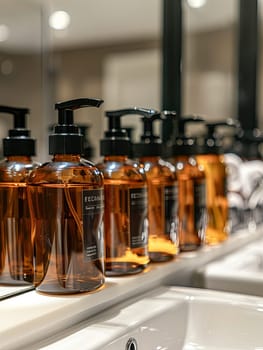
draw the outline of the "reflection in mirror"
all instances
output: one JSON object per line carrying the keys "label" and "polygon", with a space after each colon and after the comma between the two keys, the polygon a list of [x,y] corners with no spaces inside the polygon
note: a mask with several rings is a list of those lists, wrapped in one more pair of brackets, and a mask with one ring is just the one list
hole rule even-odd
{"label": "reflection in mirror", "polygon": [[[31,111],[28,121],[28,128],[32,130],[32,134],[41,144],[44,124],[43,111],[43,40],[42,21],[43,15],[41,6],[34,1],[22,0],[0,0],[0,105],[29,108]],[[2,240],[0,246],[0,257],[3,279],[4,282],[6,276],[11,276],[16,267],[14,260],[16,260],[15,255],[21,249],[5,249],[8,244],[5,240],[2,248]],[[29,284],[22,286],[15,280],[14,285],[0,285],[0,300],[22,293],[33,288],[33,286]],[[8,130],[13,128],[13,118],[6,114],[1,113],[0,141],[1,147],[1,158],[3,157],[2,152],[2,139],[8,135]],[[14,216],[17,214],[6,214],[6,220],[12,228],[8,228],[8,233],[11,243],[14,238]],[[26,252],[24,256],[17,256],[18,261],[26,260]],[[5,212],[5,208],[4,203],[1,203],[3,210],[0,212]],[[2,191],[1,200],[3,202],[5,197]],[[2,231],[0,237],[6,237]],[[12,283],[10,278],[6,283]],[[1,223],[2,229],[5,225]]]}
{"label": "reflection in mirror", "polygon": [[236,118],[236,93],[237,85],[236,80],[237,48],[237,30],[238,12],[239,0],[234,0],[230,1],[226,0],[208,0],[200,2],[201,6],[198,7],[192,6],[199,1],[189,0],[184,3],[184,29],[183,42],[184,46],[183,61],[183,114],[196,114],[203,115],[207,120],[216,119]]}
{"label": "reflection in mirror", "polygon": [[[32,131],[32,135],[38,139],[38,155],[41,155],[43,147],[40,146],[44,140],[43,135],[44,122],[43,113],[44,108],[43,103],[44,90],[43,89],[43,44],[44,37],[42,29],[43,13],[41,6],[34,1],[26,0],[0,0],[0,92],[1,90],[0,103],[3,105],[8,105],[18,107],[25,107],[31,110],[30,116],[28,122],[28,126]],[[11,119],[1,118],[0,138],[7,136],[7,131],[11,126]]]}

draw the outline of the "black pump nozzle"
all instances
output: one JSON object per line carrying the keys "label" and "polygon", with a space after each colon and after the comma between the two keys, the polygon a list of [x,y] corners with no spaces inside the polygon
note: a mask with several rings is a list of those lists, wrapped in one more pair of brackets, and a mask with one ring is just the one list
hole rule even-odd
{"label": "black pump nozzle", "polygon": [[9,130],[9,136],[28,136],[29,131],[25,128],[26,124],[26,115],[30,113],[30,110],[27,108],[22,108],[6,106],[0,106],[0,112],[2,113],[11,114],[13,117],[13,129]]}
{"label": "black pump nozzle", "polygon": [[35,155],[35,140],[30,137],[30,130],[26,129],[26,115],[30,113],[30,110],[27,108],[22,108],[6,106],[0,105],[0,113],[12,114],[13,118],[13,129],[10,129],[8,133],[9,136],[3,139],[3,150],[4,156],[31,156]]}
{"label": "black pump nozzle", "polygon": [[209,123],[205,123],[206,129],[207,127],[206,138],[206,139],[211,141],[209,141],[212,145],[212,142],[217,143],[217,140],[218,138],[216,134],[216,129],[221,126],[230,126],[230,124],[226,121],[218,121],[220,122]]}
{"label": "black pump nozzle", "polygon": [[207,122],[205,124],[206,128],[206,132],[205,135],[198,139],[198,154],[218,154],[223,153],[222,143],[220,139],[216,133],[216,129],[221,126],[232,126],[233,123],[228,120],[222,120],[224,121],[219,121],[211,123]]}
{"label": "black pump nozzle", "polygon": [[143,123],[143,133],[141,136],[141,141],[145,142],[146,143],[161,143],[161,139],[160,136],[154,135],[153,126],[153,122],[157,120],[161,120],[161,116],[158,112],[151,110],[151,113],[148,114],[141,118],[141,120]]}
{"label": "black pump nozzle", "polygon": [[133,151],[135,157],[154,156],[161,156],[163,153],[163,146],[162,141],[160,136],[154,134],[153,123],[157,120],[162,120],[161,113],[155,110],[151,109],[144,109],[141,113],[142,117],[141,120],[143,124],[143,132],[140,138],[141,142],[134,144]]}
{"label": "black pump nozzle", "polygon": [[129,137],[126,129],[121,127],[121,120],[120,120],[123,116],[130,115],[141,115],[145,117],[156,113],[156,111],[149,109],[134,107],[130,108],[110,111],[106,111],[105,117],[109,118],[108,126],[108,130],[104,134],[104,139],[101,140],[100,145],[101,151],[101,155],[131,155],[131,145]]}
{"label": "black pump nozzle", "polygon": [[49,136],[49,154],[82,154],[83,144],[83,135],[81,134],[78,126],[74,124],[74,117],[73,112],[74,110],[86,107],[99,107],[104,101],[100,99],[84,98],[80,98],[57,103],[56,102],[55,107],[58,111],[58,124],[54,128],[54,133]]}
{"label": "black pump nozzle", "polygon": [[73,124],[73,112],[74,110],[86,107],[100,107],[100,106],[103,102],[104,101],[100,99],[82,98],[78,98],[80,99],[75,99],[62,102],[58,103],[55,104],[55,109],[57,109],[59,114],[58,115],[58,123],[62,125],[63,124],[67,124],[68,125]]}
{"label": "black pump nozzle", "polygon": [[182,117],[176,117],[175,112],[166,111],[165,116],[171,118],[175,121],[175,125],[174,129],[173,138],[168,146],[167,154],[171,156],[186,155],[191,155],[195,154],[196,138],[192,136],[190,137],[186,135],[186,125],[192,123],[204,123],[204,120],[200,117],[193,115]]}

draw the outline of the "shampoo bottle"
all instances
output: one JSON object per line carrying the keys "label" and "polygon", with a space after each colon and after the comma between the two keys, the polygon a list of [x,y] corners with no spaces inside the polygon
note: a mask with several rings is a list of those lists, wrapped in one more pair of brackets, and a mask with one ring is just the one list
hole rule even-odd
{"label": "shampoo bottle", "polygon": [[148,231],[147,208],[147,186],[145,174],[143,168],[137,163],[129,159],[131,149],[131,145],[126,130],[121,127],[121,117],[132,114],[140,114],[142,110],[134,108],[125,109],[110,111],[106,111],[105,117],[108,118],[108,129],[105,133],[100,145],[100,153],[104,157],[101,163],[96,166],[103,172],[104,178],[105,203],[104,224],[106,259],[106,275],[112,276],[138,273],[144,270],[149,262],[148,249]]}
{"label": "shampoo bottle", "polygon": [[172,164],[167,161],[163,160],[162,156],[164,151],[162,141],[160,137],[154,134],[153,125],[154,122],[162,119],[160,113],[149,110],[145,110],[141,119],[143,126],[143,132],[140,139],[140,142],[133,145],[133,156],[138,159],[144,168],[147,180],[148,196],[148,210],[149,232],[149,242],[148,246],[150,259],[153,262],[160,262],[169,260],[175,257],[179,251],[179,242],[177,230],[178,200],[178,191],[177,178],[175,168]]}
{"label": "shampoo bottle", "polygon": [[224,241],[228,238],[229,230],[229,222],[227,192],[227,186],[226,182],[227,178],[226,167],[224,160],[224,155],[215,134],[215,129],[221,125],[225,125],[225,122],[220,122],[216,123],[206,123],[207,131],[205,137],[200,139],[201,141],[197,153],[197,163],[204,168],[206,179],[206,194],[207,216],[207,227],[205,237],[206,244],[210,245],[214,245]]}
{"label": "shampoo bottle", "polygon": [[[176,167],[178,179],[179,198],[178,211],[178,221],[179,243],[180,250],[181,252],[197,250],[204,242],[204,238],[207,224],[206,203],[206,179],[203,167],[198,164],[196,158],[196,139],[186,135],[186,125],[191,123],[192,124],[203,122],[202,119],[191,115],[190,117],[176,118],[175,122],[177,131],[174,136],[173,143],[171,147],[170,156],[171,161]],[[164,111],[167,117],[173,117],[172,111]]]}
{"label": "shampoo bottle", "polygon": [[54,106],[58,111],[58,123],[54,128],[54,132],[49,137],[49,153],[53,156],[52,161],[46,163],[31,173],[28,183],[29,195],[29,201],[32,219],[32,229],[35,245],[36,262],[35,273],[35,282],[38,291],[49,293],[57,293],[62,294],[92,291],[102,286],[104,282],[103,234],[101,228],[103,213],[103,177],[101,173],[92,163],[82,159],[83,136],[78,128],[73,122],[73,110],[85,107],[100,107],[102,100],[83,98],[58,103]]}
{"label": "shampoo bottle", "polygon": [[5,159],[0,162],[0,260],[0,284],[17,285],[32,284],[34,275],[33,268],[33,248],[30,224],[30,216],[28,203],[26,182],[32,170],[40,165],[34,162],[31,157],[35,155],[35,140],[30,137],[30,132],[26,127],[26,116],[30,111],[25,108],[17,108],[5,106],[0,106],[0,113],[4,113],[11,114],[14,119],[14,128],[9,131],[9,136],[3,139],[3,151]]}

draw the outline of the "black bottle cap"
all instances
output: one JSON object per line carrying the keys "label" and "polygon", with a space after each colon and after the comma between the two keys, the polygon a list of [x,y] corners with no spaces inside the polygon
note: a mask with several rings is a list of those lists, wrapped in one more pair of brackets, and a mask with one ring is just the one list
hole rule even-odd
{"label": "black bottle cap", "polygon": [[206,128],[206,132],[204,136],[199,138],[198,139],[197,144],[195,147],[196,153],[194,154],[223,154],[223,150],[222,145],[220,138],[216,135],[216,129],[220,126],[225,126],[227,125],[227,121],[218,121],[220,122],[209,123],[205,123]]}
{"label": "black bottle cap", "polygon": [[5,106],[0,106],[0,112],[10,114],[13,116],[13,129],[10,129],[8,134],[9,136],[3,139],[3,152],[4,156],[35,156],[35,146],[36,140],[30,137],[30,130],[26,129],[26,115],[29,114],[30,110],[26,108],[21,108]]}
{"label": "black bottle cap", "polygon": [[163,152],[163,145],[160,136],[155,135],[153,129],[153,122],[157,120],[161,120],[161,114],[153,109],[141,109],[140,115],[144,116],[141,119],[143,126],[143,132],[140,138],[141,142],[133,144],[133,153],[134,157],[141,157],[158,156],[162,156]]}
{"label": "black bottle cap", "polygon": [[122,116],[129,115],[141,115],[146,112],[146,109],[135,107],[130,108],[110,111],[106,111],[105,116],[109,121],[108,126],[108,130],[104,134],[104,138],[100,142],[100,152],[102,156],[109,156],[113,155],[118,156],[129,156],[131,153],[131,143],[126,129],[121,127],[121,123],[120,120]]}
{"label": "black bottle cap", "polygon": [[170,142],[168,154],[171,156],[176,156],[185,155],[189,156],[197,154],[197,138],[192,136],[187,136],[186,131],[186,125],[192,123],[204,123],[204,120],[200,117],[193,115],[182,117],[177,117],[175,112],[169,111],[163,111],[163,114],[168,118],[172,118],[174,121],[174,127],[173,138]]}
{"label": "black bottle cap", "polygon": [[263,143],[263,136],[262,132],[258,129],[257,128],[244,130],[245,129],[240,128],[235,136],[235,143],[233,149],[234,153],[238,154],[240,157],[248,160],[257,159],[262,159],[262,152],[261,147]]}
{"label": "black bottle cap", "polygon": [[70,154],[81,155],[83,152],[83,140],[84,136],[82,135],[78,126],[74,124],[74,119],[73,112],[74,110],[86,107],[99,107],[104,102],[100,99],[84,98],[80,98],[55,104],[55,107],[58,111],[58,124],[55,125],[54,129],[54,133],[49,136],[49,154]]}

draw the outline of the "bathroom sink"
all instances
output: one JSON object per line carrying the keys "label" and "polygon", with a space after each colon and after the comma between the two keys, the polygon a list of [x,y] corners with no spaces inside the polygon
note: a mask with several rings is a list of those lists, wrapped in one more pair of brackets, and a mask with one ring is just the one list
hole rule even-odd
{"label": "bathroom sink", "polygon": [[221,259],[208,264],[197,271],[194,275],[194,286],[206,288],[247,294],[258,296],[263,296],[263,239],[250,244],[246,247],[228,255]]}
{"label": "bathroom sink", "polygon": [[27,347],[27,350],[41,349],[46,350],[70,350],[74,349],[93,350],[194,350],[222,350],[263,349],[263,336],[262,332],[263,314],[263,298],[215,291],[211,291],[194,288],[172,287],[161,287],[151,292],[122,303],[107,310],[44,341]]}

